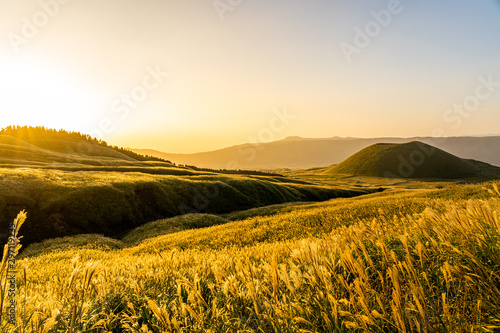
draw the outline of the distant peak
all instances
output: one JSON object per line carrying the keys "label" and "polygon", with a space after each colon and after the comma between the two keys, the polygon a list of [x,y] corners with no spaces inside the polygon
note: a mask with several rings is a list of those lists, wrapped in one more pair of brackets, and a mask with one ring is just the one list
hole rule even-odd
{"label": "distant peak", "polygon": [[283,141],[300,141],[305,139],[299,136],[289,136],[282,140]]}

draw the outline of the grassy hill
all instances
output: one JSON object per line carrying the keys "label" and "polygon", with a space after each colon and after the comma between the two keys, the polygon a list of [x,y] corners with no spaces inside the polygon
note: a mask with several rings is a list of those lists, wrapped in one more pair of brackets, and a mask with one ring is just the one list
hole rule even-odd
{"label": "grassy hill", "polygon": [[280,177],[251,176],[210,174],[196,174],[188,176],[180,176],[149,174],[139,172],[79,171],[75,172],[55,170],[27,169],[0,169],[0,228],[7,231],[9,222],[18,211],[26,209],[30,215],[24,235],[27,243],[53,237],[83,233],[102,233],[107,235],[118,236],[125,231],[154,220],[189,213],[226,213],[249,208],[295,201],[319,201],[339,197],[347,197],[365,194],[375,191],[367,189],[350,189],[302,184]]}
{"label": "grassy hill", "polygon": [[[138,229],[120,241],[96,235],[84,235],[51,240],[28,247],[19,263],[17,301],[26,311],[19,311],[18,322],[26,332],[54,331],[111,332],[306,332],[495,332],[499,327],[500,296],[498,271],[500,267],[498,252],[500,236],[497,217],[500,212],[499,183],[474,185],[454,185],[438,190],[398,190],[295,207],[269,216],[254,216],[230,223],[212,215],[190,215],[185,220],[175,219],[156,222]],[[196,224],[210,227],[198,229],[190,228]]]}
{"label": "grassy hill", "polygon": [[[67,143],[26,140],[10,135],[3,148],[17,146],[34,151],[17,159],[24,167],[13,167],[12,157],[5,157],[8,163],[0,166],[0,228],[7,231],[9,219],[22,209],[28,209],[27,219],[20,231],[22,244],[47,237],[43,242],[31,244],[17,257],[16,290],[13,299],[17,305],[16,327],[6,320],[7,296],[0,305],[0,332],[336,332],[494,332],[499,329],[500,295],[500,225],[500,193],[497,182],[464,185],[462,181],[397,180],[398,186],[389,186],[385,179],[373,177],[348,177],[326,174],[320,167],[304,173],[290,173],[291,178],[273,174],[229,174],[177,166],[164,161],[139,160],[117,149],[105,150],[93,156],[103,165],[87,165],[68,160],[48,163],[43,152],[89,158],[84,152],[71,153]],[[400,157],[431,170],[416,154],[418,150],[440,161],[454,162],[447,169],[463,173],[478,169],[483,173],[494,173],[496,168],[481,162],[461,159],[413,141],[405,145],[375,147],[359,157],[358,161],[376,160],[378,153],[393,154],[400,164]],[[0,269],[0,284],[7,286],[12,276],[6,274],[7,258],[5,254]]]}
{"label": "grassy hill", "polygon": [[105,141],[99,140],[83,134],[61,130],[45,129],[44,127],[10,126],[0,130],[0,165],[17,167],[22,166],[58,167],[62,165],[85,166],[132,166],[145,165],[140,162],[157,162],[167,166],[173,166],[171,162],[156,157],[143,155],[115,146],[108,145]]}
{"label": "grassy hill", "polygon": [[219,214],[268,205],[299,201],[317,201],[340,197],[347,197],[371,193],[374,189],[351,189],[344,187],[320,186],[274,174],[257,173],[242,171],[237,174],[227,174],[216,171],[177,166],[167,161],[136,154],[77,133],[23,127],[0,130],[0,230],[8,230],[8,224],[19,211],[25,209],[30,216],[24,230],[24,240],[29,243],[49,238],[85,233],[101,233],[108,236],[119,237],[129,230],[151,221],[189,213],[212,213]]}
{"label": "grassy hill", "polygon": [[381,143],[370,146],[360,151],[339,164],[330,167],[325,170],[325,174],[343,174],[390,178],[414,178],[437,179],[457,179],[481,176],[500,176],[500,168],[494,167],[488,164],[472,160],[465,160],[432,146],[416,141],[402,144],[391,144]]}

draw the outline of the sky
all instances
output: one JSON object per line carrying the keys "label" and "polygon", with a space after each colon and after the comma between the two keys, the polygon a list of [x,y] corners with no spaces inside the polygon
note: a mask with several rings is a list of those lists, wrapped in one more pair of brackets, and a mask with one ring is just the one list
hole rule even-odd
{"label": "sky", "polygon": [[186,1],[162,0],[4,0],[0,4],[0,128],[10,125],[35,125],[84,132],[105,140],[110,144],[133,148],[149,148],[174,153],[187,153],[207,151],[248,142],[276,141],[291,136],[319,138],[334,137],[389,137],[487,135],[500,133],[500,1],[494,0],[273,0],[208,0]]}

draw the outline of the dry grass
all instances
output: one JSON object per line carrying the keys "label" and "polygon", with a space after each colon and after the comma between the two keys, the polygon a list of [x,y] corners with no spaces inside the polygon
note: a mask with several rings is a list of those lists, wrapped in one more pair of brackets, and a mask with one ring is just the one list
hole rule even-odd
{"label": "dry grass", "polygon": [[[19,273],[19,282],[25,273],[28,281],[19,287],[18,304],[25,306],[27,316],[18,317],[18,331],[35,332],[345,332],[492,332],[500,326],[500,194],[495,184],[488,199],[452,202],[443,199],[419,214],[394,215],[380,210],[375,216],[360,219],[343,216],[346,223],[338,223],[329,233],[300,239],[272,240],[255,244],[212,246],[208,243],[181,250],[177,247],[164,248],[170,237],[185,237],[214,230],[214,239],[222,235],[224,226],[229,233],[238,223],[154,238],[136,247],[118,250],[68,249],[24,259],[19,264],[27,270]],[[279,224],[284,218],[293,219],[293,212],[262,219],[260,224],[251,218],[247,237],[261,233],[266,225]],[[307,214],[325,218],[325,206],[308,209]],[[299,221],[307,211],[297,211],[295,219]],[[1,327],[6,331],[14,328],[5,324]]]}

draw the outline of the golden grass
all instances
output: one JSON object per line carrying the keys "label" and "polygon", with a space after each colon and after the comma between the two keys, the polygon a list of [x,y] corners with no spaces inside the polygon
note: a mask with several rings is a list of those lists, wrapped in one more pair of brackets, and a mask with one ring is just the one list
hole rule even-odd
{"label": "golden grass", "polygon": [[[333,218],[327,204],[265,218],[254,218],[232,224],[153,238],[135,247],[118,250],[80,249],[74,248],[23,259],[18,265],[26,267],[27,282],[19,287],[18,303],[26,307],[27,317],[18,317],[18,331],[32,332],[357,332],[493,332],[500,324],[500,192],[495,184],[488,199],[461,201],[435,200],[430,208],[419,214],[411,214],[411,207],[403,214],[393,214],[385,209],[361,219],[345,213],[340,221],[333,223],[330,232],[309,237],[278,239],[269,234],[268,240],[252,244],[249,240],[271,230],[286,232],[288,227],[306,221],[327,221]],[[371,211],[387,202],[387,195],[378,198],[342,200],[353,212],[356,205],[372,204]],[[181,248],[179,237],[194,241],[210,236],[215,240]],[[231,245],[222,246],[224,231],[233,233]],[[390,200],[404,200],[405,192]],[[275,227],[288,220],[292,222],[283,228]],[[14,328],[3,323],[2,329],[6,331]],[[243,239],[240,245],[237,241],[238,231]],[[19,282],[25,273],[19,271]]]}
{"label": "golden grass", "polygon": [[20,242],[19,230],[25,221],[27,216],[24,210],[17,215],[17,216],[9,228],[9,238],[7,244],[4,245],[2,260],[0,266],[0,314],[3,314],[5,308],[9,308],[5,301],[8,300],[9,302],[14,300],[16,283],[12,281],[12,277],[16,272],[16,257],[21,247]]}

